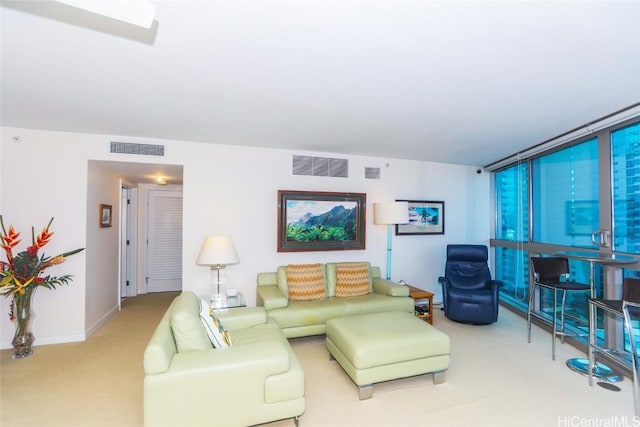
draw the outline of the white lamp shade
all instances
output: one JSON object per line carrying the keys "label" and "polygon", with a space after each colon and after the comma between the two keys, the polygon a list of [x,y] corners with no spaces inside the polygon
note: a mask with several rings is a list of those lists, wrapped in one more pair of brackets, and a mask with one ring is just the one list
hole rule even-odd
{"label": "white lamp shade", "polygon": [[385,225],[392,224],[405,224],[409,222],[408,211],[408,202],[380,202],[378,203],[374,203],[374,210],[373,215],[375,224]]}
{"label": "white lamp shade", "polygon": [[234,264],[239,262],[239,258],[232,240],[230,236],[207,236],[202,244],[198,258],[196,263],[199,265],[227,265]]}

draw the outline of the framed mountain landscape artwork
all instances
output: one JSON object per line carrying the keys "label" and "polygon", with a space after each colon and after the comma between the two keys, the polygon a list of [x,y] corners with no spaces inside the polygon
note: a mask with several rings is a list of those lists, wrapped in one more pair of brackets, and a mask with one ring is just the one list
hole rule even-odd
{"label": "framed mountain landscape artwork", "polygon": [[278,252],[311,251],[344,250],[365,250],[365,221],[366,193],[317,192],[278,190]]}

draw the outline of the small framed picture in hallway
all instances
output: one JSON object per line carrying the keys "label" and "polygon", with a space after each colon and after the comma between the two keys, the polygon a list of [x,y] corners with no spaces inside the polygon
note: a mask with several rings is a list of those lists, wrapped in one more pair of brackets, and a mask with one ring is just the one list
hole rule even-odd
{"label": "small framed picture in hallway", "polygon": [[111,227],[112,225],[112,205],[100,204],[99,213],[100,228],[107,227]]}

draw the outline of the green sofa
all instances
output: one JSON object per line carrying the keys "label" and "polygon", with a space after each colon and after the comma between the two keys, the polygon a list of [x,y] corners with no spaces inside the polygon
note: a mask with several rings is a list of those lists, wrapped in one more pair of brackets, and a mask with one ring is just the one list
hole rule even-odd
{"label": "green sofa", "polygon": [[305,409],[305,379],[303,369],[282,331],[275,321],[267,318],[264,307],[248,307],[216,311],[222,324],[231,335],[232,347],[219,349],[213,347],[200,316],[200,299],[190,291],[176,297],[162,318],[147,346],[144,355],[144,426],[248,426],[293,417],[296,422]]}
{"label": "green sofa", "polygon": [[257,277],[257,305],[265,308],[268,317],[275,319],[287,338],[325,334],[325,327],[327,320],[336,317],[361,314],[396,311],[414,313],[414,301],[409,296],[409,290],[407,286],[381,278],[379,267],[371,266],[367,263],[369,270],[370,292],[365,295],[349,297],[336,297],[337,268],[339,264],[355,264],[353,263],[325,263],[323,267],[325,293],[326,297],[320,300],[294,301],[289,299],[287,280],[287,266],[279,266],[276,272],[259,273]]}

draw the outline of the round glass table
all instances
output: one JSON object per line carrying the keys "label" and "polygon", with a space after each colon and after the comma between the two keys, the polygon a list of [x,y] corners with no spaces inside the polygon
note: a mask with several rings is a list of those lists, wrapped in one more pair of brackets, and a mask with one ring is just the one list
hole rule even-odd
{"label": "round glass table", "polygon": [[[619,268],[623,268],[624,265],[636,263],[638,259],[634,257],[625,255],[583,251],[559,251],[552,255],[590,262],[589,284],[591,289],[591,298],[595,298],[595,289],[594,276],[595,264],[600,264]],[[590,347],[589,352],[589,359],[583,358],[574,358],[567,360],[566,364],[571,369],[582,374],[589,376],[591,383],[591,378],[595,377],[610,382],[617,382],[622,381],[622,376],[606,365],[591,359],[594,357]],[[590,303],[589,316],[589,345],[592,346],[592,339],[595,339],[595,309],[592,308]]]}

